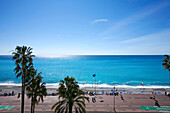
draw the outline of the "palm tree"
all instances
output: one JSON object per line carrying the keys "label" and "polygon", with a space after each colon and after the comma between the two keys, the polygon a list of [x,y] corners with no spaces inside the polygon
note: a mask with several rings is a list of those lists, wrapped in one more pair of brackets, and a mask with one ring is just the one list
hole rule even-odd
{"label": "palm tree", "polygon": [[65,113],[63,112],[67,113],[69,113],[67,112],[72,113],[73,106],[74,108],[76,113],[86,113],[85,106],[85,101],[86,99],[89,103],[89,97],[86,97],[84,92],[81,90],[79,88],[78,81],[77,83],[73,77],[68,78],[70,77],[67,76],[64,80],[61,80],[59,86],[57,95],[60,96],[57,98],[61,99],[60,98],[63,100],[57,102],[57,103],[53,105],[51,109],[54,109],[55,108],[54,112],[61,113]]}
{"label": "palm tree", "polygon": [[31,97],[31,113],[34,113],[35,109],[35,104],[38,104],[41,100],[43,103],[43,100],[44,102],[43,97],[47,95],[47,90],[45,86],[45,82],[41,83],[42,81],[43,76],[42,78],[41,73],[41,72],[37,74],[37,70],[36,70],[33,68],[32,68],[28,70],[29,77],[28,75],[26,79],[28,81],[26,89],[28,93],[27,95],[30,100]]}
{"label": "palm tree", "polygon": [[170,56],[166,55],[163,56],[167,57],[161,61],[164,62],[161,64],[165,67],[165,71],[167,69],[169,72],[170,70]]}
{"label": "palm tree", "polygon": [[16,62],[15,63],[16,66],[14,70],[17,78],[20,77],[22,77],[22,96],[21,101],[22,99],[21,108],[21,113],[24,113],[24,102],[25,86],[25,78],[28,68],[32,66],[33,65],[33,61],[32,57],[34,57],[34,55],[32,55],[32,48],[25,46],[22,47],[18,46],[14,49],[16,50],[12,53],[14,55],[12,59]]}

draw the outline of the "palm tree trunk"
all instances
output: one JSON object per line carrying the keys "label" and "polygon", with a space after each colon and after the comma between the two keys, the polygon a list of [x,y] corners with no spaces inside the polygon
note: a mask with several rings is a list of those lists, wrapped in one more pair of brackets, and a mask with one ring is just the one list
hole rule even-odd
{"label": "palm tree trunk", "polygon": [[31,113],[33,113],[33,96],[32,94],[31,103]]}
{"label": "palm tree trunk", "polygon": [[22,100],[21,105],[21,113],[24,113],[24,100],[25,88],[24,80],[24,76],[22,76],[22,96],[21,100],[22,98],[21,102]]}
{"label": "palm tree trunk", "polygon": [[34,98],[33,103],[33,113],[34,113],[35,109],[36,99],[36,93],[34,93],[34,95],[33,100]]}
{"label": "palm tree trunk", "polygon": [[32,102],[31,104],[31,113],[33,113]]}
{"label": "palm tree trunk", "polygon": [[34,113],[35,109],[35,104],[34,102],[33,109],[33,113]]}
{"label": "palm tree trunk", "polygon": [[72,113],[72,103],[69,103],[69,113]]}

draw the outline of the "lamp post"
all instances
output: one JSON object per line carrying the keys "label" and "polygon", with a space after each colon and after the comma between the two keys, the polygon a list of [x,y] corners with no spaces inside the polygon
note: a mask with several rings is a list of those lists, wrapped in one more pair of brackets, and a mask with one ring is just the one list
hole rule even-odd
{"label": "lamp post", "polygon": [[114,92],[113,96],[114,94],[113,106],[113,110],[115,113],[115,85],[114,87]]}

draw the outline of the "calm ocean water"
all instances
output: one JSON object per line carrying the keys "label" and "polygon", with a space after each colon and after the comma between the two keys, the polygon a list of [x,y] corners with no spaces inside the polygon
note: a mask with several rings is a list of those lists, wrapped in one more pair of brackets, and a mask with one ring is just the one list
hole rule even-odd
{"label": "calm ocean water", "polygon": [[[67,76],[71,76],[75,77],[79,84],[83,84],[83,82],[86,82],[86,84],[90,84],[94,83],[95,77],[91,76],[96,73],[96,80],[99,85],[108,86],[118,85],[121,86],[141,86],[142,81],[145,87],[146,86],[160,86],[164,87],[166,86],[170,86],[170,77],[168,71],[165,71],[163,66],[162,65],[162,59],[164,59],[164,56],[160,55],[103,55],[91,56],[93,55],[89,56],[73,56],[53,58],[34,58],[34,65],[36,69],[40,72],[42,72],[42,76],[44,77],[43,81],[44,81],[48,84],[53,84],[57,83],[62,79]],[[16,84],[21,83],[21,79],[19,78],[17,79],[15,74],[13,70],[15,66],[15,64],[13,60],[12,61],[12,56],[0,56],[0,84]]]}

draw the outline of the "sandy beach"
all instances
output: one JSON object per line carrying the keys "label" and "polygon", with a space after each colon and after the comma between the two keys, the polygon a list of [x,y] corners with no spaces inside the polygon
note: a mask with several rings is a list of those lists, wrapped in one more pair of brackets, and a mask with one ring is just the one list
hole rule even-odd
{"label": "sandy beach", "polygon": [[[154,90],[148,90],[144,89],[146,90],[142,93],[138,90],[133,90],[132,92],[134,93],[130,94],[126,94],[131,91],[129,90],[127,90],[120,95],[116,96],[115,97],[115,110],[118,112],[158,112],[160,111],[144,110],[140,107],[143,106],[155,106],[155,102],[152,98],[151,100],[150,97],[154,97],[155,95],[155,99],[158,100],[159,105],[162,107],[170,107],[170,97],[166,96],[165,96],[163,88],[162,90],[160,89],[156,91]],[[113,111],[114,101],[114,96],[112,95],[108,95],[105,94],[101,95],[91,96],[87,95],[90,99],[90,103],[86,102],[86,110],[89,111],[96,111],[111,112]],[[18,94],[20,91],[20,86],[0,86],[1,92],[0,90],[0,94],[6,93],[10,93],[13,91],[15,92],[15,96],[0,96],[0,106],[14,106],[13,108],[8,110],[0,109],[1,112],[6,112],[13,111],[17,112],[20,111],[20,106],[21,98],[18,98]],[[58,97],[56,96],[46,96],[44,99],[44,103],[38,103],[40,104],[36,106],[36,111],[51,111],[51,108],[54,103],[58,101]],[[30,111],[30,99],[29,101],[27,97],[25,97],[25,111]],[[48,93],[56,93],[57,88],[48,88]],[[152,91],[159,92],[157,91],[162,92],[159,94],[152,94]],[[95,103],[92,102],[92,98],[93,98],[97,99]],[[105,92],[109,92],[111,90],[109,89],[104,89]],[[170,111],[163,111],[166,112],[170,112]],[[89,89],[89,91],[91,90],[93,89]],[[120,92],[119,90],[116,91]],[[96,90],[99,91],[99,89]],[[122,98],[123,96],[123,100]]]}

